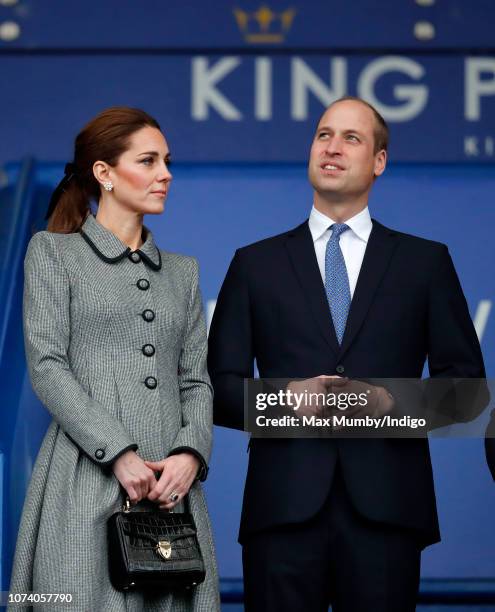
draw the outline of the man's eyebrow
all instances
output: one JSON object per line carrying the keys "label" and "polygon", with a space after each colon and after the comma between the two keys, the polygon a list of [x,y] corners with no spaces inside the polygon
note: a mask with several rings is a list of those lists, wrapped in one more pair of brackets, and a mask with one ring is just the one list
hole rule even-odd
{"label": "man's eyebrow", "polygon": [[[344,130],[343,129],[342,133],[347,134],[354,133],[352,134],[357,134],[364,137],[364,135],[360,130],[351,128],[349,128]],[[317,128],[317,133],[323,131],[335,131],[329,126],[321,126]]]}
{"label": "man's eyebrow", "polygon": [[357,134],[361,136],[365,136],[364,135],[361,131],[357,129],[354,129],[350,128],[352,129],[347,129],[343,131],[344,134],[348,134],[350,133]]}

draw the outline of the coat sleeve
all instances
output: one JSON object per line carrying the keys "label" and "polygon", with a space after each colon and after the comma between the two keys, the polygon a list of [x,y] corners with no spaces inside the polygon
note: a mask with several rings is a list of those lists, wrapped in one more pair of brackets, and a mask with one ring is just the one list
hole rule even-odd
{"label": "coat sleeve", "polygon": [[442,245],[431,279],[430,286],[428,333],[428,362],[430,378],[424,381],[424,394],[430,427],[435,428],[448,424],[469,422],[481,414],[490,400],[482,353],[466,300],[450,255],[446,246]]}
{"label": "coat sleeve", "polygon": [[428,361],[430,376],[473,378],[485,378],[485,373],[483,359],[480,346],[468,308],[467,303],[447,247],[443,244],[430,283],[429,318],[429,334]]}
{"label": "coat sleeve", "polygon": [[67,436],[93,461],[102,466],[108,466],[127,450],[138,449],[137,445],[120,422],[109,414],[103,405],[90,397],[73,375],[68,358],[71,326],[70,317],[70,285],[68,276],[57,250],[55,239],[49,232],[37,232],[30,241],[24,263],[24,288],[23,311],[24,337],[27,363],[32,386],[38,397]]}
{"label": "coat sleeve", "polygon": [[237,251],[231,263],[218,297],[209,336],[208,366],[214,389],[214,424],[244,430],[244,379],[254,378],[254,350],[248,280],[241,252]]}
{"label": "coat sleeve", "polygon": [[211,451],[212,435],[212,402],[213,392],[207,370],[207,343],[206,326],[203,314],[201,294],[199,287],[199,274],[197,261],[191,258],[191,289],[187,311],[186,328],[183,344],[179,360],[178,378],[182,415],[182,424],[168,456],[184,452],[189,452],[195,455],[201,462],[201,468],[198,476],[199,480],[205,481],[208,470],[208,463]]}
{"label": "coat sleeve", "polygon": [[460,423],[470,422],[481,414],[489,402],[490,397],[486,379],[482,353],[464,294],[448,249],[445,245],[437,243],[429,256],[430,274],[427,287],[427,324],[425,330],[427,345],[428,364],[430,377],[425,379],[403,378],[376,379],[375,384],[385,386],[394,398],[395,403],[390,417],[408,416],[427,420],[425,432]]}

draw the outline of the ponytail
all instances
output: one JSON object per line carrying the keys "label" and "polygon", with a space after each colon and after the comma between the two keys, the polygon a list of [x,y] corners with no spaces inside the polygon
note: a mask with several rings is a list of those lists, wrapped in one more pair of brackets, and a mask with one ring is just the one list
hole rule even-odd
{"label": "ponytail", "polygon": [[90,211],[89,200],[77,176],[77,171],[73,163],[68,163],[65,167],[65,175],[53,192],[45,218],[48,220],[48,231],[63,233],[70,233],[77,232],[81,227]]}

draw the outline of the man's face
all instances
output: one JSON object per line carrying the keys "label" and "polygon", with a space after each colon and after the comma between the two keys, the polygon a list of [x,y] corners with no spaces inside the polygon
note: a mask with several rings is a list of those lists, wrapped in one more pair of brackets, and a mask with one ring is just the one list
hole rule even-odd
{"label": "man's face", "polygon": [[319,123],[311,149],[308,169],[309,179],[316,192],[325,198],[330,197],[336,201],[346,201],[359,198],[368,193],[373,183],[374,177],[380,175],[385,168],[386,152],[382,150],[374,154],[374,136],[375,118],[371,109],[357,101],[350,100],[336,103],[325,112]]}

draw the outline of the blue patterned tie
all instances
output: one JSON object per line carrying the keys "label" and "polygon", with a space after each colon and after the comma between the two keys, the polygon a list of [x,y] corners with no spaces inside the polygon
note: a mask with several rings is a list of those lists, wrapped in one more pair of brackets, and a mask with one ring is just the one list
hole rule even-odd
{"label": "blue patterned tie", "polygon": [[345,224],[336,223],[331,226],[332,234],[327,244],[325,256],[325,289],[335,330],[339,344],[341,344],[344,333],[351,300],[349,281],[346,267],[343,255],[339,243],[341,234],[350,228]]}

